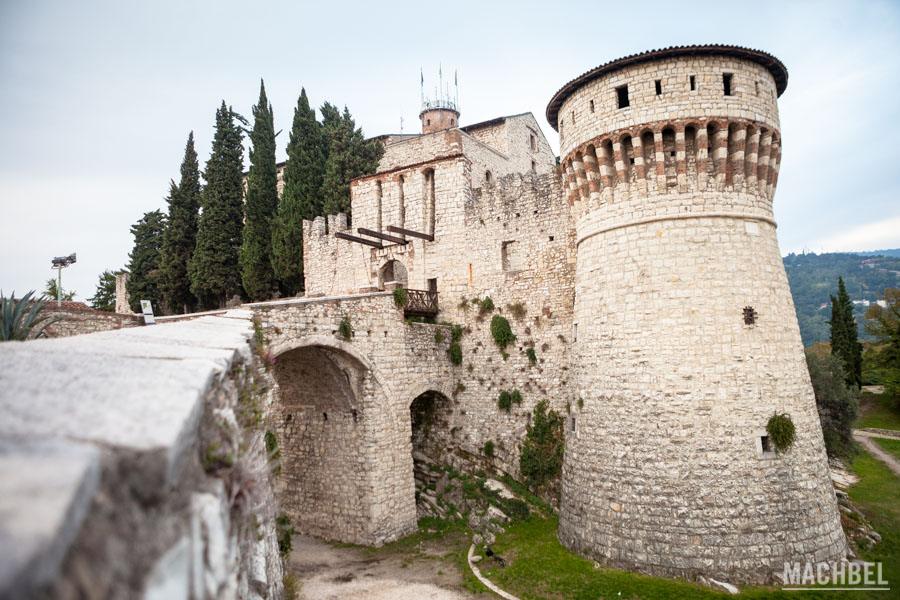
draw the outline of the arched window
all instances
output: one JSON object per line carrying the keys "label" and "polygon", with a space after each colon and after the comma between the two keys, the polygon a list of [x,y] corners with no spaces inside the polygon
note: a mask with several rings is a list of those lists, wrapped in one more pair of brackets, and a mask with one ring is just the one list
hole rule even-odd
{"label": "arched window", "polygon": [[490,170],[486,170],[484,175],[485,183],[489,184],[492,183],[492,174]]}

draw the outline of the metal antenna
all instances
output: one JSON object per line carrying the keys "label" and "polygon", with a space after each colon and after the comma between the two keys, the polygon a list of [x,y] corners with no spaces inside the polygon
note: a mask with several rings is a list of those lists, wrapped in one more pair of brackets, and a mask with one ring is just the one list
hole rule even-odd
{"label": "metal antenna", "polygon": [[423,108],[425,107],[424,86],[424,76],[422,67],[420,65],[420,97],[421,107]]}

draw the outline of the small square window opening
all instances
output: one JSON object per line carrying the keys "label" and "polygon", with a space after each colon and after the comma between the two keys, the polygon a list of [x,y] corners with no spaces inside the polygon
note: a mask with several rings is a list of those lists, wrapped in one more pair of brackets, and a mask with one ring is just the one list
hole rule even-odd
{"label": "small square window opening", "polygon": [[630,106],[629,100],[628,87],[627,85],[616,87],[617,105],[619,109],[624,108]]}

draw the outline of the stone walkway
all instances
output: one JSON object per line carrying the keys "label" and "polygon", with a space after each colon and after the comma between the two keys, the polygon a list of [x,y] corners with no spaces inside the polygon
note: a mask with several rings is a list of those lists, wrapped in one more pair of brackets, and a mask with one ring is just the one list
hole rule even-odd
{"label": "stone walkway", "polygon": [[423,547],[418,551],[389,553],[356,547],[343,547],[306,536],[296,535],[293,539],[294,546],[287,569],[296,576],[300,583],[300,598],[307,600],[473,600],[473,596],[461,590],[462,576],[453,561],[440,558],[437,548]]}
{"label": "stone walkway", "polygon": [[899,478],[900,476],[900,462],[892,455],[885,451],[876,443],[871,438],[894,439],[898,437],[862,430],[853,430],[853,435],[854,439],[864,446],[869,453],[886,464]]}

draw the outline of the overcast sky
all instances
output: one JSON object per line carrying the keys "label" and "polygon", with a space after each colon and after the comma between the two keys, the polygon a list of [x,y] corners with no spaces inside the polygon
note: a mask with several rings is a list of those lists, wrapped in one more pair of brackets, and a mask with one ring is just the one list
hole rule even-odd
{"label": "overcast sky", "polygon": [[175,0],[93,2],[0,0],[0,113],[4,117],[0,149],[0,288],[7,292],[43,288],[52,256],[78,252],[78,263],[64,272],[64,287],[77,290],[79,299],[92,295],[100,271],[124,267],[132,242],[129,227],[147,211],[164,208],[169,179],[177,176],[187,133],[194,130],[202,167],[208,157],[215,109],[223,98],[248,117],[262,76],[274,107],[281,160],[292,113],[301,85],[316,105],[325,100],[348,106],[367,136],[396,131],[415,131],[418,127],[420,66],[432,80],[440,63],[446,75],[458,68],[462,124],[525,111],[534,112],[555,149],[558,140],[543,116],[547,101],[564,82],[596,65],[633,52],[679,44],[726,43],[760,48],[778,56],[790,70],[789,85],[780,102],[784,150],[775,207],[782,251],[866,250],[900,245],[900,2],[686,2],[411,2],[195,2]]}

